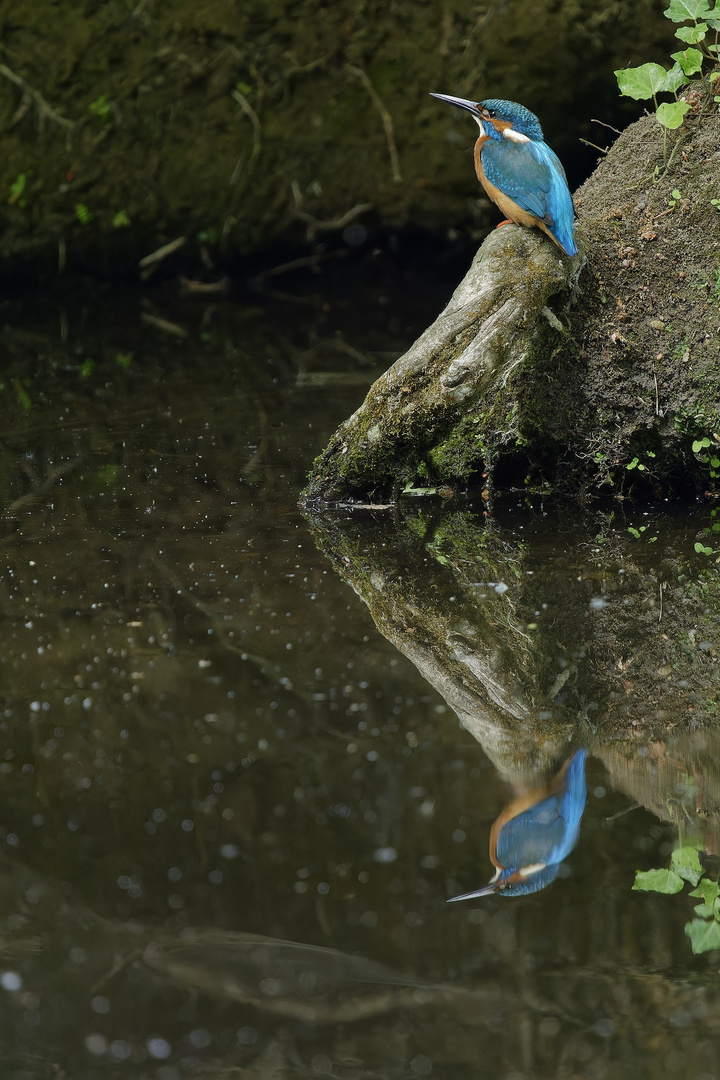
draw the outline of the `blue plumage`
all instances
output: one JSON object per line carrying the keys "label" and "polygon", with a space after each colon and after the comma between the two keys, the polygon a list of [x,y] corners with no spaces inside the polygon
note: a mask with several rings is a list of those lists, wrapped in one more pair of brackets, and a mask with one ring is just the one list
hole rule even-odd
{"label": "blue plumage", "polygon": [[587,751],[581,748],[569,759],[549,786],[532,800],[517,800],[500,815],[491,832],[490,857],[497,869],[496,877],[485,887],[452,899],[463,900],[498,892],[505,896],[525,895],[542,889],[556,877],[561,864],[573,849],[577,841],[586,800],[585,765]]}
{"label": "blue plumage", "polygon": [[475,164],[478,177],[489,196],[513,222],[528,226],[535,225],[551,237],[565,253],[572,256],[578,251],[573,233],[574,211],[565,172],[559,158],[544,141],[542,128],[537,117],[521,104],[500,99],[490,99],[477,103],[434,93],[433,96],[471,112],[481,130],[475,148]]}

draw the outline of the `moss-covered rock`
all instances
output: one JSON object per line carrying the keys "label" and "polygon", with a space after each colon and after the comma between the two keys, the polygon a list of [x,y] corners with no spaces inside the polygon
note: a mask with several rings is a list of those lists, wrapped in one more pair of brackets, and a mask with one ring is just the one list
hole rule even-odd
{"label": "moss-covered rock", "polygon": [[486,239],[469,273],[443,315],[373,387],[362,407],[343,425],[315,465],[307,496],[328,499],[397,487],[397,481],[423,475],[440,484],[464,483],[473,472],[484,472],[497,487],[517,484],[562,486],[579,493],[597,487],[624,493],[636,486],[658,492],[703,490],[720,478],[720,214],[715,203],[720,196],[720,111],[700,82],[687,91],[690,109],[685,124],[664,149],[662,129],[652,115],[629,127],[576,196],[581,255],[572,260],[561,258],[546,238],[516,227],[507,227]]}

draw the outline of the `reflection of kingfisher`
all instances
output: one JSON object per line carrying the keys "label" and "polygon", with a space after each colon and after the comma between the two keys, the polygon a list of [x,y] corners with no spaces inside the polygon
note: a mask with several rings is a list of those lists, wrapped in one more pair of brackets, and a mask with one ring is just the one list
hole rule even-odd
{"label": "reflection of kingfisher", "polygon": [[564,765],[548,786],[531,795],[516,799],[502,812],[492,827],[490,838],[490,859],[497,869],[490,883],[477,890],[452,898],[449,902],[469,899],[497,892],[505,896],[525,895],[542,889],[555,878],[561,864],[575,846],[586,801],[586,789],[584,768],[587,751],[580,748]]}
{"label": "reflection of kingfisher", "polygon": [[556,155],[545,142],[538,118],[524,106],[511,101],[491,99],[476,103],[460,98],[439,94],[430,95],[469,111],[475,119],[480,129],[474,152],[475,169],[479,180],[491,200],[496,203],[509,221],[525,226],[536,226],[546,233],[570,257],[578,251],[573,235],[574,209],[563,166]]}

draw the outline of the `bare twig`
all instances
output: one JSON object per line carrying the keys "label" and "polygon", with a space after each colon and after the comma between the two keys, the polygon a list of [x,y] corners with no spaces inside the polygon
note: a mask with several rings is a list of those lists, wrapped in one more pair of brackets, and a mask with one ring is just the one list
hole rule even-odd
{"label": "bare twig", "polygon": [[658,383],[657,374],[654,370],[653,375],[654,379],[655,395],[655,415],[659,415],[660,412],[659,407],[659,390]]}
{"label": "bare twig", "polygon": [[580,138],[579,141],[584,144],[590,147],[603,154],[607,154],[609,149],[603,148],[592,142],[583,138]]}
{"label": "bare twig", "polygon": [[397,150],[395,142],[393,123],[389,112],[379,96],[365,70],[346,63],[345,69],[348,73],[361,81],[376,108],[381,116],[387,142],[391,165],[392,177],[395,183],[403,182]]}
{"label": "bare twig", "polygon": [[[246,178],[248,178],[258,158],[262,148],[262,127],[259,118],[247,99],[236,87],[231,90],[231,95],[251,121],[253,126],[253,144],[246,170]],[[231,187],[236,183],[245,167],[244,155],[241,155],[233,171],[230,181]]]}
{"label": "bare twig", "polygon": [[591,121],[600,125],[612,131],[618,135],[622,134],[622,132],[611,125],[599,120],[595,119],[591,119]]}
{"label": "bare twig", "polygon": [[188,336],[188,331],[179,325],[145,312],[141,313],[141,320],[146,324],[154,327],[179,339],[186,339]]}
{"label": "bare twig", "polygon": [[182,236],[162,246],[140,260],[138,265],[140,269],[145,269],[150,266],[160,262],[165,258],[183,246],[186,242],[187,238]]}
{"label": "bare twig", "polygon": [[308,256],[298,258],[271,268],[258,275],[258,281],[268,277],[275,277],[297,269],[308,267],[315,269],[326,261],[345,258],[350,253],[346,248],[333,251],[314,253]]}
{"label": "bare twig", "polygon": [[307,235],[309,240],[313,239],[317,232],[342,230],[357,217],[373,208],[374,204],[370,203],[362,204],[357,204],[338,217],[330,220],[321,220],[306,212],[303,208],[303,199],[298,182],[294,179],[291,184],[291,188],[295,205],[295,213],[298,218],[308,223]]}
{"label": "bare twig", "polygon": [[4,64],[0,63],[0,75],[12,82],[23,91],[24,99],[22,104],[13,117],[13,121],[18,122],[28,109],[23,107],[29,99],[34,103],[39,115],[41,122],[46,118],[51,121],[70,130],[74,128],[75,122],[67,119],[59,114],[56,110],[52,108],[39,92],[34,87]]}

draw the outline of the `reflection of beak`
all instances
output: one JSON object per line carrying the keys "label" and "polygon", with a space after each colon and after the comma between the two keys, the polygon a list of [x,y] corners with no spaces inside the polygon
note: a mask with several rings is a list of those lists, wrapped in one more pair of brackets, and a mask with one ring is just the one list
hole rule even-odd
{"label": "reflection of beak", "polygon": [[446,102],[456,107],[465,109],[473,114],[476,118],[480,119],[481,115],[476,103],[465,99],[436,93],[429,95]]}
{"label": "reflection of beak", "polygon": [[494,881],[478,889],[468,893],[456,896],[447,900],[448,903],[453,902],[462,901],[491,894],[499,890],[497,882]]}

